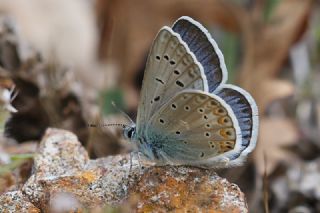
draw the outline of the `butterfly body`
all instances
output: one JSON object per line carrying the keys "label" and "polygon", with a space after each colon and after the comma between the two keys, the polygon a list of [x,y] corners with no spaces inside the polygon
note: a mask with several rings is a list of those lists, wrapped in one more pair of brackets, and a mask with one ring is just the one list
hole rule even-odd
{"label": "butterfly body", "polygon": [[145,72],[138,111],[137,124],[124,130],[125,135],[135,143],[138,149],[144,156],[160,165],[170,164],[175,165],[191,165],[208,168],[217,167],[225,167],[240,164],[246,156],[255,146],[257,137],[258,119],[258,113],[256,105],[252,97],[244,90],[233,85],[225,84],[227,77],[227,72],[222,53],[215,42],[203,26],[189,17],[182,17],[175,22],[172,28],[164,27],[159,31],[150,51]]}

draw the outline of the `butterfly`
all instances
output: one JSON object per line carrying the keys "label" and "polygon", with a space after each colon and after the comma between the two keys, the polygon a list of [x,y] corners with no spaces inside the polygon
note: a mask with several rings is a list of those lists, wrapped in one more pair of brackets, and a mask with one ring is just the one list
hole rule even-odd
{"label": "butterfly", "polygon": [[136,124],[129,125],[124,127],[124,136],[132,141],[143,156],[159,165],[191,165],[206,168],[217,168],[233,166],[241,164],[249,153],[254,149],[257,140],[258,124],[258,110],[255,102],[251,95],[243,89],[234,85],[226,84],[227,78],[227,70],[223,55],[215,42],[208,32],[201,24],[189,17],[183,16],[174,23],[172,28],[165,26],[161,29],[154,40],[147,60],[138,109]]}

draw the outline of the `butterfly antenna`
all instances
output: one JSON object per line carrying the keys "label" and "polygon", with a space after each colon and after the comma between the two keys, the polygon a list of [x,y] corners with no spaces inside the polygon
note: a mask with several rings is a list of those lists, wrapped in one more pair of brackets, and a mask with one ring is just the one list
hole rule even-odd
{"label": "butterfly antenna", "polygon": [[117,107],[114,101],[111,102],[113,107],[114,107],[115,110],[119,112],[127,118],[131,123],[132,124],[134,124],[134,121],[130,118],[128,114],[127,114],[123,111]]}
{"label": "butterfly antenna", "polygon": [[128,127],[130,127],[130,125],[122,124],[90,124],[87,126],[92,127],[103,127],[114,126],[118,126],[123,128]]}

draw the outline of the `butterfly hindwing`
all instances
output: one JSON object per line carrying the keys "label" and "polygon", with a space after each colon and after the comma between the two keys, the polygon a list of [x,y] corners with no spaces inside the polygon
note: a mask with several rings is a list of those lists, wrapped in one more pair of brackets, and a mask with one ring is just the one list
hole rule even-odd
{"label": "butterfly hindwing", "polygon": [[189,88],[207,91],[207,86],[206,77],[201,66],[187,46],[181,39],[180,35],[172,31],[172,29],[168,27],[163,27],[158,34],[154,42],[148,57],[143,83],[137,117],[137,130],[139,134],[143,128],[142,125],[146,123],[149,119],[158,109],[178,92]]}
{"label": "butterfly hindwing", "polygon": [[209,87],[209,92],[213,92],[219,85],[224,84],[227,80],[227,71],[223,55],[218,46],[214,40],[205,28],[198,22],[189,17],[183,16],[177,20],[174,24],[172,28],[175,32],[179,33],[183,41],[185,41],[190,49],[195,55],[198,61],[200,62],[204,69],[205,74],[207,78]]}
{"label": "butterfly hindwing", "polygon": [[238,87],[233,85],[226,84],[221,86],[221,88],[215,93],[220,97],[225,100],[227,104],[231,107],[238,121],[241,131],[242,135],[242,139],[241,152],[239,152],[239,156],[235,158],[246,156],[255,147],[257,138],[258,122],[258,110],[254,100],[249,93],[242,89]]}
{"label": "butterfly hindwing", "polygon": [[241,131],[238,127],[238,123],[232,109],[220,98],[216,95],[196,90],[186,90],[179,93],[159,109],[152,117],[146,127],[145,137],[151,150],[156,147],[153,154],[155,156],[154,160],[165,159],[173,164],[184,164],[195,165],[205,167],[219,167],[218,163],[226,159],[231,159],[238,152],[241,147]]}

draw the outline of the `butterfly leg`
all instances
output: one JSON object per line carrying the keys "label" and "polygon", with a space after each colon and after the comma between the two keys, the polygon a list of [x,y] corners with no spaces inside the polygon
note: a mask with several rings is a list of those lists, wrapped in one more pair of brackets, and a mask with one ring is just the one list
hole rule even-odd
{"label": "butterfly leg", "polygon": [[127,177],[129,179],[132,169],[132,165],[133,161],[132,158],[133,160],[133,154],[135,153],[131,152],[130,153],[130,157],[129,161],[130,165],[129,170]]}
{"label": "butterfly leg", "polygon": [[133,159],[132,161],[133,157],[133,154],[135,153],[131,152],[130,153],[129,162],[130,166],[129,164],[129,170],[126,176],[126,180],[124,181],[125,183],[124,188],[125,186],[124,190],[128,189],[130,186],[130,177],[131,177],[130,175],[132,171],[133,163]]}
{"label": "butterfly leg", "polygon": [[140,162],[141,161],[140,156],[138,151],[132,151],[134,152],[130,152],[130,160],[129,158],[130,164],[129,171],[127,177],[129,178],[132,171],[133,165],[133,161],[134,155],[137,155],[139,170],[140,174],[142,170],[143,169]]}

